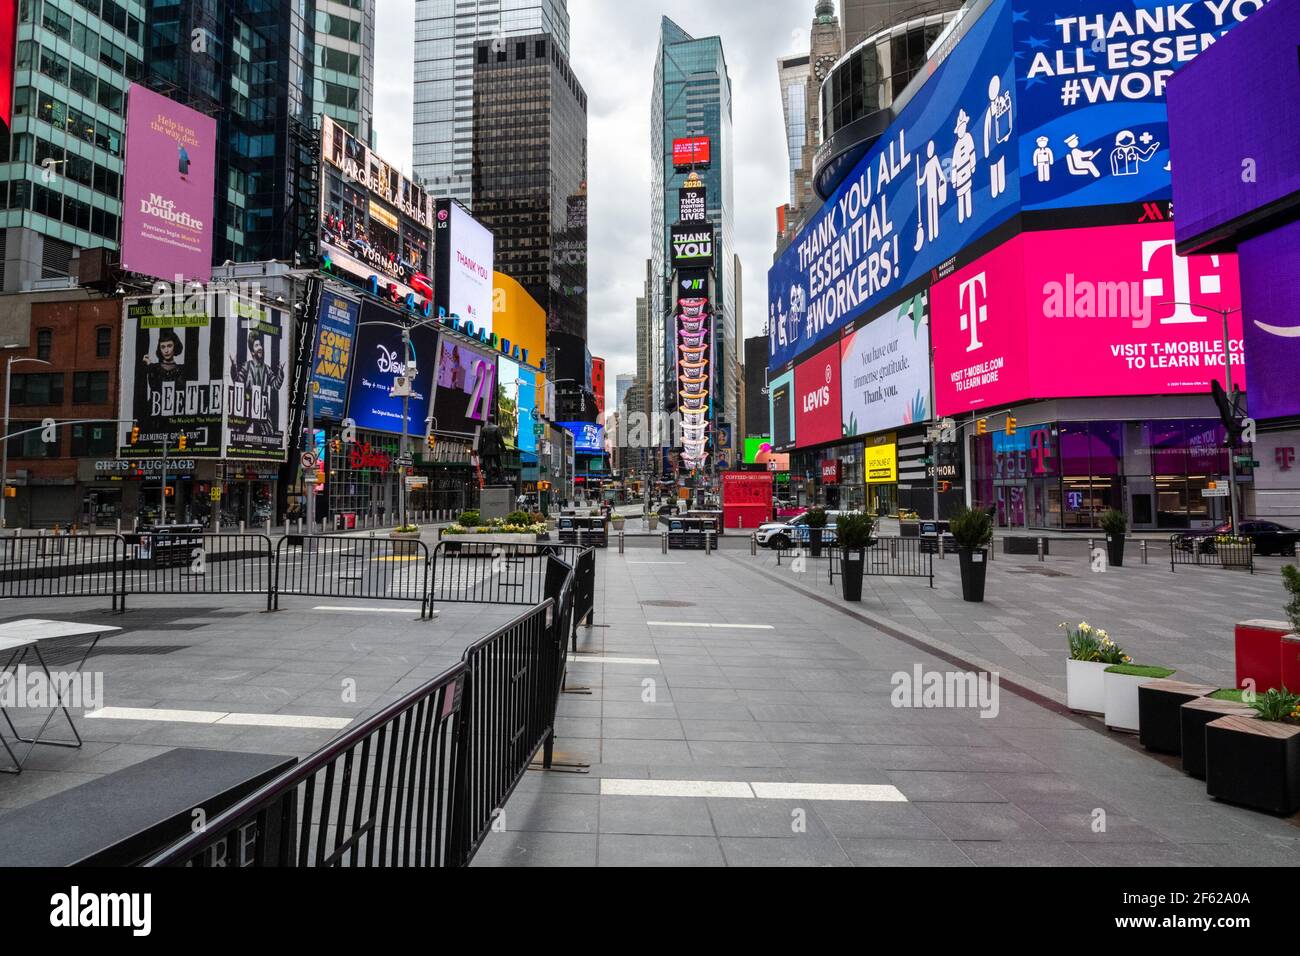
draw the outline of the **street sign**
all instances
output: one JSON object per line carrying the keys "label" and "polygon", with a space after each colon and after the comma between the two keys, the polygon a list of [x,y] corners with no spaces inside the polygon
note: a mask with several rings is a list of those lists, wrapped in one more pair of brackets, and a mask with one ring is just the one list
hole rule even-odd
{"label": "street sign", "polygon": [[317,467],[317,459],[314,452],[304,452],[301,456],[301,465],[304,470],[311,470]]}
{"label": "street sign", "polygon": [[413,465],[413,458],[410,456],[399,456],[394,458],[393,463],[398,467],[409,467]]}
{"label": "street sign", "polygon": [[1220,498],[1229,496],[1229,489],[1226,485],[1221,487],[1208,487],[1202,490],[1203,497],[1210,498]]}

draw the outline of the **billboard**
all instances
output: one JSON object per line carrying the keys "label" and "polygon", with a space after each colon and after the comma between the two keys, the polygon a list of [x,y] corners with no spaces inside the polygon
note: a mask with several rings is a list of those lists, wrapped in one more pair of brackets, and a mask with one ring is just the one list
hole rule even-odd
{"label": "billboard", "polygon": [[673,269],[711,269],[714,263],[714,231],[712,223],[699,223],[679,224],[670,226],[671,258]]}
{"label": "billboard", "polygon": [[770,379],[769,384],[769,418],[772,430],[772,447],[778,451],[787,451],[795,446],[794,373],[792,369]]}
{"label": "billboard", "polygon": [[360,308],[356,301],[324,291],[321,298],[314,349],[311,388],[314,402],[313,413],[316,418],[340,419],[344,417],[351,367],[352,349]]}
{"label": "billboard", "polygon": [[897,481],[897,445],[892,441],[875,444],[868,444],[864,449],[864,477],[867,484],[893,483]]}
{"label": "billboard", "polygon": [[0,119],[6,127],[12,125],[13,87],[17,20],[17,0],[0,0]]}
{"label": "billboard", "polygon": [[226,392],[226,458],[267,461],[284,461],[288,409],[286,317],[283,311],[245,302],[234,302],[234,320],[228,323],[230,358],[229,383]]}
{"label": "billboard", "polygon": [[843,436],[857,436],[930,419],[930,335],[927,293],[921,292],[900,306],[892,308],[841,338],[841,409]]}
{"label": "billboard", "polygon": [[838,343],[834,343],[812,358],[796,366],[794,372],[794,396],[795,432],[799,448],[836,440],[843,436],[841,422],[840,349]]}
{"label": "billboard", "polygon": [[544,426],[539,422],[538,394],[539,382],[542,378],[541,374],[524,369],[519,379],[518,396],[518,447],[523,457],[535,463],[538,450],[538,435]]}
{"label": "billboard", "polygon": [[499,357],[497,367],[496,421],[506,448],[513,450],[519,449],[519,438],[522,425],[521,419],[520,396],[522,381],[519,364],[503,357]]}
{"label": "billboard", "polygon": [[368,299],[362,303],[353,352],[351,385],[348,400],[348,415],[359,428],[398,434],[402,432],[403,397],[391,394],[396,377],[408,375],[408,361],[415,359],[416,371],[412,377],[407,416],[407,434],[425,435],[436,362],[436,333],[427,326],[418,326],[411,330],[411,356],[404,355],[401,329],[395,325],[403,321],[402,315]]}
{"label": "billboard", "polygon": [[675,305],[676,376],[678,391],[678,405],[681,417],[682,459],[685,468],[698,468],[708,459],[714,348],[713,309],[708,294],[708,274],[702,270],[688,270],[677,275],[678,290]]}
{"label": "billboard", "polygon": [[768,273],[769,329],[769,367],[778,368],[844,328],[1016,213],[1020,187],[1014,130],[1017,112],[1011,0],[993,0],[982,14],[969,18],[968,30],[899,112],[895,121],[799,233]]}
{"label": "billboard", "polygon": [[1300,204],[1300,108],[1300,71],[1295,70],[1297,41],[1300,36],[1300,5],[1274,2],[1251,16],[1250,22],[1179,71],[1169,82],[1167,96],[1172,166],[1177,170],[1173,193],[1177,208],[1176,237],[1183,251],[1194,251],[1198,245],[1230,232],[1260,210],[1274,216],[1281,206]]}
{"label": "billboard", "polygon": [[413,308],[432,302],[430,249],[432,240],[433,202],[430,195],[373,152],[329,116],[321,116],[322,159],[321,168],[320,252],[327,271],[342,271],[394,302],[404,302]]}
{"label": "billboard", "polygon": [[439,199],[436,204],[435,238],[437,262],[436,305],[444,314],[456,316],[473,325],[472,336],[479,331],[493,331],[493,303],[494,238],[492,232],[476,220],[460,204],[448,199]]}
{"label": "billboard", "polygon": [[128,89],[121,231],[121,265],[124,270],[169,280],[178,277],[207,281],[211,278],[216,134],[216,120],[135,83]]}
{"label": "billboard", "polygon": [[574,434],[574,449],[575,453],[599,454],[604,452],[604,426],[596,423],[580,422],[559,422],[556,424]]}
{"label": "billboard", "polygon": [[[1236,308],[1241,296],[1235,255],[1176,256],[1172,223],[1153,223],[1024,233],[936,283],[931,290],[938,414],[946,415],[1028,399],[1121,395],[1206,394],[1212,379],[1223,379],[1221,318],[1210,312],[1175,303],[1195,302],[1209,308]],[[1235,383],[1246,383],[1240,314],[1229,319],[1229,338]]]}
{"label": "billboard", "polygon": [[678,219],[680,223],[698,223],[707,221],[707,198],[705,186],[697,181],[688,180],[688,184],[679,189],[679,212]]}
{"label": "billboard", "polygon": [[[163,314],[157,299],[125,301],[119,383],[119,407],[124,420],[119,429],[119,458],[156,458],[165,446],[174,453],[182,434],[187,441],[186,457],[284,461],[288,405],[286,313],[221,294],[194,300],[208,307]],[[131,444],[132,422],[140,429],[137,443]]]}
{"label": "billboard", "polygon": [[[1148,0],[1085,0],[1064,11],[1060,5],[1039,1],[1018,3],[1016,26],[1016,87],[1019,98],[1019,143],[1022,205],[1029,210],[1169,200],[1170,196],[1170,134],[1165,105],[1165,85],[1172,75],[1262,5],[1262,0],[1198,0],[1176,4],[1157,4]],[[1227,135],[1223,124],[1234,112],[1216,89],[1197,104],[1214,126],[1210,137],[1232,151],[1239,171],[1242,157],[1262,155],[1244,151],[1242,142]],[[1269,84],[1263,102],[1281,101],[1275,84]],[[1250,108],[1272,130],[1270,111]],[[1188,148],[1201,151],[1207,143],[1199,140]],[[1294,68],[1294,42],[1288,59]]]}
{"label": "billboard", "polygon": [[[1300,319],[1295,304],[1300,301],[1300,222],[1293,223],[1243,242],[1239,247],[1245,346],[1250,373],[1247,389],[1250,415],[1258,420],[1300,415],[1300,389],[1297,385],[1297,371],[1300,367]],[[1241,383],[1234,373],[1235,384]]]}
{"label": "billboard", "polygon": [[707,167],[711,161],[711,142],[708,136],[694,136],[696,137],[677,138],[672,141],[672,152],[674,169],[683,170],[693,167]]}
{"label": "billboard", "polygon": [[490,351],[473,347],[443,332],[439,335],[435,386],[432,411],[434,432],[471,437],[492,418],[497,395],[496,380],[496,358]]}

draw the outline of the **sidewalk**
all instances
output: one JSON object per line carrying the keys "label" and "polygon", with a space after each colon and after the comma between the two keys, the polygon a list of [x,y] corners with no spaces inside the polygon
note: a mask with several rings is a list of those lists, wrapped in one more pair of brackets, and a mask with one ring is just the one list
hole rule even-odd
{"label": "sidewalk", "polygon": [[[590,773],[530,773],[504,809],[504,831],[490,834],[475,865],[1147,865],[1300,863],[1300,827],[1282,820],[1216,803],[1171,760],[1148,755],[1129,737],[1106,732],[1054,703],[1063,688],[1064,655],[1058,620],[1087,618],[1163,664],[1176,651],[1194,677],[1231,682],[1231,620],[1257,614],[1277,575],[1171,574],[1154,566],[1085,576],[1083,559],[1050,559],[1044,578],[1033,559],[999,559],[991,570],[987,605],[976,609],[961,602],[955,561],[936,562],[936,591],[923,580],[869,580],[861,607],[851,609],[825,584],[824,567],[798,576],[769,554],[629,551],[598,556],[596,626],[582,635],[569,683],[591,686],[591,696],[566,694],[560,702],[560,759],[590,763]],[[994,662],[1004,678],[1041,686],[1048,697],[1037,698],[1000,686],[996,716],[982,717],[977,709],[894,707],[891,698],[897,673],[967,670],[961,659],[979,656]]]}

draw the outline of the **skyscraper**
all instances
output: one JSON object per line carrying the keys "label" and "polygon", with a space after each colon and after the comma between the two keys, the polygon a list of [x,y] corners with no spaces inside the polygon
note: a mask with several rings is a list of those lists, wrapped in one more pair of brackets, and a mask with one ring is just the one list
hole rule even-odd
{"label": "skyscraper", "polygon": [[496,269],[516,279],[547,312],[548,330],[574,336],[585,342],[587,335],[587,213],[586,208],[587,96],[551,35],[538,33],[505,42],[482,40],[474,46],[473,151],[472,195],[475,217],[494,232]]}
{"label": "skyscraper", "polygon": [[961,5],[961,0],[840,0],[840,11],[842,50],[847,53],[859,43],[882,30],[914,17],[933,14],[957,8]]}
{"label": "skyscraper", "polygon": [[789,204],[797,208],[804,146],[807,129],[807,87],[811,70],[809,54],[799,55],[778,58],[778,72],[786,136],[789,167]]}
{"label": "skyscraper", "polygon": [[652,361],[651,400],[653,410],[673,411],[679,406],[676,379],[677,334],[670,324],[672,307],[669,285],[672,278],[671,227],[678,219],[679,190],[687,176],[674,157],[674,141],[702,137],[708,140],[709,159],[707,167],[695,169],[706,191],[705,217],[714,234],[712,257],[714,273],[712,309],[714,392],[710,397],[710,417],[715,426],[735,422],[734,396],[738,394],[733,351],[737,346],[733,228],[733,153],[731,85],[721,40],[718,36],[695,38],[664,16],[654,71],[651,110],[651,268],[649,298]]}
{"label": "skyscraper", "polygon": [[475,46],[479,40],[497,41],[498,48],[509,38],[547,33],[560,55],[567,60],[569,53],[569,22],[566,0],[415,0],[415,81],[413,131],[414,172],[436,195],[453,197],[468,206],[474,201],[472,183]]}

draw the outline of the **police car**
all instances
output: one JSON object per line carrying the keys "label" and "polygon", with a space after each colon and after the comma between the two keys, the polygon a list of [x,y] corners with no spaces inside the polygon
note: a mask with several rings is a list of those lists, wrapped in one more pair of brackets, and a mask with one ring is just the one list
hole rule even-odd
{"label": "police car", "polygon": [[[809,529],[806,523],[807,513],[794,518],[761,524],[756,533],[757,544],[782,551],[794,545],[803,545],[809,541]],[[827,525],[822,530],[822,543],[827,544],[833,543],[835,539],[835,527],[840,511],[827,511]]]}

